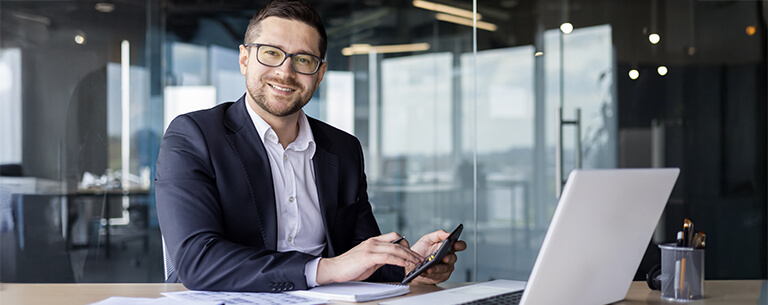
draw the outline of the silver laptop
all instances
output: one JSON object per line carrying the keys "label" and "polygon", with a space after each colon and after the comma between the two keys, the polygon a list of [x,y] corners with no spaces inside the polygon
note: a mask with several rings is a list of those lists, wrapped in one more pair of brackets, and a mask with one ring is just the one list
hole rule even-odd
{"label": "silver laptop", "polygon": [[679,174],[679,168],[665,169],[634,169],[574,170],[570,174],[528,281],[499,280],[421,295],[382,302],[389,305],[418,304],[461,304],[484,299],[522,290],[522,297],[519,304],[527,305],[550,304],[607,304],[624,299]]}

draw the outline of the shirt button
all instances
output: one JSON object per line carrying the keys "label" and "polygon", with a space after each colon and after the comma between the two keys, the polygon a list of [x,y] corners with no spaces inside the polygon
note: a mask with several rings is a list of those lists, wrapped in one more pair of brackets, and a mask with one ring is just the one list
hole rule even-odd
{"label": "shirt button", "polygon": [[290,235],[287,239],[288,242],[292,242],[293,239]]}
{"label": "shirt button", "polygon": [[287,155],[283,155],[283,160],[287,160],[288,158],[288,156]]}
{"label": "shirt button", "polygon": [[275,139],[275,135],[274,134],[270,134],[269,136],[271,139]]}
{"label": "shirt button", "polygon": [[294,197],[290,196],[292,197],[289,197],[289,202],[293,202],[294,201]]}

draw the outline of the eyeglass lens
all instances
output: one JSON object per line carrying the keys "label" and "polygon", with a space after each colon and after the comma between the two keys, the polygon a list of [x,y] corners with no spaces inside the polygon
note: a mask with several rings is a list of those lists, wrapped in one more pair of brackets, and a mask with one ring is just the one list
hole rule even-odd
{"label": "eyeglass lens", "polygon": [[[286,53],[278,48],[270,46],[261,45],[258,50],[257,59],[264,65],[275,67],[281,65],[285,59]],[[300,73],[308,74],[312,74],[316,72],[320,63],[318,59],[308,54],[293,54],[291,58],[291,63],[294,70]]]}

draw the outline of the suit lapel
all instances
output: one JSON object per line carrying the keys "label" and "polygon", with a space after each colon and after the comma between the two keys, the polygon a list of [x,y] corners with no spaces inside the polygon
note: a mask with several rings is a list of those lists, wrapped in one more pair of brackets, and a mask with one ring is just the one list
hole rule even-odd
{"label": "suit lapel", "polygon": [[328,149],[333,145],[330,140],[323,132],[314,119],[308,117],[309,122],[315,139],[316,147],[316,151],[313,159],[313,163],[319,203],[324,221],[326,236],[328,256],[332,257],[336,255],[332,247],[331,232],[333,232],[338,201],[339,169],[339,156]]}
{"label": "suit lapel", "polygon": [[248,114],[246,108],[245,95],[227,110],[225,121],[225,126],[233,132],[225,135],[243,168],[257,215],[257,219],[263,242],[266,249],[277,250],[277,216],[273,181],[268,157],[264,146],[259,135]]}

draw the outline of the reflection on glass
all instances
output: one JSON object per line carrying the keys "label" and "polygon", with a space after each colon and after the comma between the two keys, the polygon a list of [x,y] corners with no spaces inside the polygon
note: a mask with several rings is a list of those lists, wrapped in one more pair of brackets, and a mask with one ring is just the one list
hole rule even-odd
{"label": "reflection on glass", "polygon": [[[474,75],[464,74],[462,80],[463,114],[465,122],[472,122],[473,108],[477,109],[477,123],[462,125],[464,138],[469,139],[476,133],[477,147],[469,141],[463,143],[463,151],[470,153],[476,149],[478,162],[478,203],[477,280],[481,281],[496,278],[526,279],[538,249],[537,242],[531,241],[544,237],[534,232],[534,228],[545,228],[547,223],[536,224],[534,204],[532,200],[534,135],[534,64],[534,46],[513,47],[478,52],[476,60],[471,52],[461,56],[461,69],[470,71],[475,67],[478,86],[477,94],[473,94]],[[468,262],[461,263],[469,268]]]}

